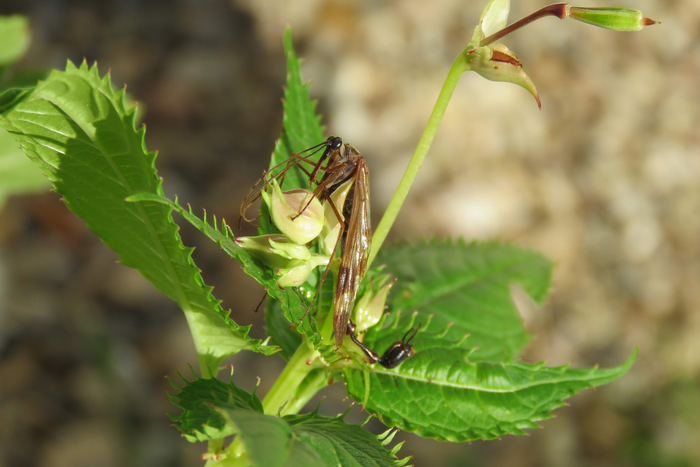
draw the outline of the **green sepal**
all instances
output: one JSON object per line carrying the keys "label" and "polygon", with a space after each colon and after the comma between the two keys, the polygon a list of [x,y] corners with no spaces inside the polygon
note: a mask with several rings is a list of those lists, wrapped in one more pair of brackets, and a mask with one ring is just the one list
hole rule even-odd
{"label": "green sepal", "polygon": [[639,31],[645,26],[656,24],[656,21],[644,17],[641,11],[637,10],[617,7],[606,7],[596,8],[576,7],[572,6],[568,8],[568,17],[589,24],[603,28],[616,31]]}

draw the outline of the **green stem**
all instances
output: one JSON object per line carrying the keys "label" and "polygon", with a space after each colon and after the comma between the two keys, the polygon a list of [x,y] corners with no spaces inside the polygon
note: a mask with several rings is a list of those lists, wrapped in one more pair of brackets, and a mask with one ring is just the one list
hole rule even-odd
{"label": "green stem", "polygon": [[311,370],[317,368],[318,364],[316,358],[319,355],[303,340],[301,344],[288,362],[284,369],[262,401],[264,413],[270,415],[277,415],[284,405],[288,403],[296,390]]}
{"label": "green stem", "polygon": [[384,214],[374,234],[372,241],[372,246],[368,262],[368,267],[370,266],[388,234],[404,202],[431,145],[451,97],[462,74],[468,70],[468,59],[465,49],[454,61],[450,69],[431,115],[410,162],[397,189]]}
{"label": "green stem", "polygon": [[295,414],[299,412],[319,390],[326,386],[328,377],[325,369],[321,368],[310,374],[309,374],[295,393],[293,399],[287,404],[282,412],[282,415]]}
{"label": "green stem", "polygon": [[562,20],[569,16],[569,3],[560,3],[546,6],[537,11],[514,23],[481,40],[479,44],[480,47],[486,46],[507,35],[539,19],[549,16],[555,16]]}

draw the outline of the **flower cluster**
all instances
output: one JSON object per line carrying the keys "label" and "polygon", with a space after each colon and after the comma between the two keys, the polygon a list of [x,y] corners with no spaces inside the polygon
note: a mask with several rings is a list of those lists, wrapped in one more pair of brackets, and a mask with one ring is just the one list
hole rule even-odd
{"label": "flower cluster", "polygon": [[262,193],[263,200],[268,207],[272,221],[281,233],[249,237],[238,237],[235,241],[267,266],[273,268],[278,276],[277,284],[281,287],[299,286],[305,283],[311,273],[317,266],[328,265],[331,255],[313,253],[307,245],[321,235],[325,222],[324,208],[319,200],[309,190],[297,189],[283,192],[276,179],[272,179]]}
{"label": "flower cluster", "polygon": [[[303,285],[317,266],[328,266],[338,246],[343,220],[338,218],[329,202],[321,203],[310,190],[296,189],[283,192],[277,181],[272,179],[261,194],[264,202],[268,206],[271,220],[281,233],[247,237],[239,237],[235,239],[236,243],[269,267],[274,269],[278,277],[277,284],[281,287],[293,287]],[[378,322],[384,310],[386,298],[390,288],[395,281],[389,281],[389,276],[382,276],[376,282],[376,289],[371,282],[366,294],[357,300],[354,315],[358,331],[364,331]],[[352,186],[351,180],[334,191],[330,197],[334,206],[343,206]],[[308,245],[318,238],[322,254],[312,252]]]}

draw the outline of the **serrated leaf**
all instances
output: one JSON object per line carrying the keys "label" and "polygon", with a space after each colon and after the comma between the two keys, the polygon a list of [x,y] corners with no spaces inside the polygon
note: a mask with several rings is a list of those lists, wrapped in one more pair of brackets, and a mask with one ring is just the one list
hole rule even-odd
{"label": "serrated leaf", "polygon": [[[283,102],[283,130],[275,145],[271,158],[270,168],[282,163],[293,153],[299,153],[322,142],[324,138],[320,115],[316,114],[316,102],[309,98],[309,83],[302,83],[300,64],[301,60],[297,57],[293,43],[291,29],[287,28],[284,34],[284,48],[287,65],[287,77]],[[292,315],[285,313],[286,325],[277,312],[280,308],[270,300],[266,309],[266,322],[269,335],[284,349],[282,356],[289,358],[300,341],[289,329],[289,323],[296,326],[298,322],[292,319]],[[308,188],[308,178],[297,167],[293,167],[287,172],[282,188],[286,190],[297,188]],[[278,233],[277,228],[270,222],[267,207],[262,203],[261,210],[259,234]],[[319,272],[315,271],[305,286],[306,290],[314,290],[320,277]],[[320,297],[315,304],[315,310],[324,310],[331,306]],[[308,159],[313,162],[319,161],[320,153]]]}
{"label": "serrated leaf", "polygon": [[25,16],[19,15],[14,15],[10,16],[0,16],[0,68],[15,62],[23,56],[29,45],[31,39],[28,20]]}
{"label": "serrated leaf", "polygon": [[289,360],[301,343],[302,339],[298,332],[290,328],[291,324],[285,317],[284,312],[278,300],[269,300],[265,312],[266,331],[271,338],[271,343],[277,345],[282,349],[279,353],[285,360]]}
{"label": "serrated leaf", "polygon": [[196,379],[182,387],[180,393],[171,397],[174,403],[184,410],[179,416],[170,416],[189,441],[195,442],[220,439],[232,434],[238,434],[253,465],[264,467],[306,467],[335,465],[345,467],[379,467],[400,466],[403,461],[396,458],[396,452],[387,450],[377,437],[357,426],[348,424],[340,417],[323,417],[316,413],[288,416],[281,418],[263,414],[258,398],[238,388],[231,382],[227,384],[215,379]]}
{"label": "serrated leaf", "polygon": [[[620,367],[608,369],[571,369],[567,366],[548,368],[541,364],[468,362],[469,350],[457,348],[435,348],[423,350],[419,338],[414,341],[418,353],[393,370],[378,368],[370,374],[370,394],[366,409],[369,413],[376,414],[383,423],[426,437],[457,442],[497,438],[507,434],[525,435],[524,429],[538,428],[537,421],[552,417],[551,410],[563,405],[565,399],[584,389],[608,383],[625,374],[634,362],[636,352]],[[362,371],[347,368],[345,374],[348,392],[357,400],[363,400],[365,391]]]}
{"label": "serrated leaf", "polygon": [[269,295],[272,299],[279,300],[283,310],[291,316],[288,320],[297,324],[297,331],[307,335],[310,342],[323,353],[330,350],[332,346],[326,345],[322,346],[316,323],[310,312],[301,324],[301,318],[307,313],[306,299],[296,287],[280,288],[273,270],[263,264],[236,243],[233,234],[225,221],[218,223],[215,217],[213,226],[182,207],[177,202],[160,195],[149,193],[140,193],[129,197],[126,201],[149,205],[153,203],[164,205],[175,211],[208,237],[219,245],[229,255],[243,264],[246,273],[266,288]]}
{"label": "serrated leaf", "polygon": [[239,388],[231,381],[227,384],[215,378],[202,379],[197,377],[193,371],[194,381],[189,381],[181,376],[185,386],[180,388],[172,379],[170,383],[181,391],[177,394],[168,394],[172,403],[184,411],[178,416],[170,415],[171,420],[176,423],[176,427],[190,442],[220,439],[233,434],[233,429],[222,414],[217,409],[223,407],[247,410],[262,414],[263,410],[261,402],[255,394],[251,394]]}
{"label": "serrated leaf", "polygon": [[205,285],[191,257],[192,249],[184,247],[168,208],[157,204],[146,205],[125,203],[124,198],[143,191],[162,196],[162,186],[154,167],[155,153],[146,151],[144,142],[145,128],[134,129],[135,108],[127,110],[124,104],[124,91],[114,92],[108,75],[100,79],[96,65],[89,69],[85,62],[79,69],[69,62],[65,72],[53,71],[49,77],[2,115],[0,124],[15,137],[24,151],[45,173],[71,210],[84,220],[90,229],[119,255],[123,264],[137,269],[160,291],[177,302],[185,313],[201,363],[214,373],[223,359],[243,349],[269,352],[259,340],[247,338],[249,327],[242,327],[233,322],[211,294],[211,288]]}
{"label": "serrated leaf", "polygon": [[[289,330],[290,323],[295,326],[298,332],[307,336],[309,340],[330,362],[338,357],[331,351],[332,346],[322,346],[314,317],[316,310],[327,310],[330,306],[330,300],[325,293],[320,294],[314,304],[315,309],[308,313],[308,318],[300,325],[300,318],[307,314],[307,304],[315,292],[320,274],[318,270],[311,275],[308,282],[297,290],[283,290],[278,287],[272,269],[266,267],[246,253],[245,270],[268,290],[269,295],[266,316],[268,332],[278,345],[282,345],[284,358],[289,358],[301,340]],[[309,84],[302,83],[299,59],[294,49],[290,28],[285,31],[284,42],[288,73],[283,104],[283,132],[276,144],[272,157],[271,167],[283,162],[293,153],[298,153],[323,141],[323,129],[320,124],[321,117],[316,114],[316,102],[311,100],[308,92]],[[150,197],[150,200],[166,204],[176,210],[187,220],[221,246],[225,251],[238,260],[242,260],[241,250],[232,240],[233,235],[224,227],[213,228],[192,214],[166,198]],[[283,185],[285,189],[307,187],[307,178],[293,166],[285,178]],[[278,232],[269,221],[264,202],[261,209],[259,234]],[[275,313],[281,308],[284,312],[284,318]],[[131,197],[131,199],[145,201],[147,197]],[[309,159],[318,160],[320,153]],[[274,300],[281,300],[280,304],[274,304]]]}
{"label": "serrated leaf", "polygon": [[[466,243],[447,240],[385,247],[378,254],[376,264],[386,264],[385,272],[399,278],[390,293],[388,301],[393,312],[404,310],[400,323],[405,323],[413,310],[418,312],[417,322],[422,322],[426,331],[438,332],[451,325],[444,337],[449,341],[457,341],[469,333],[468,346],[479,348],[469,357],[473,361],[501,361],[518,356],[529,340],[510,295],[509,285],[514,282],[520,284],[536,302],[541,303],[549,293],[552,264],[539,253],[495,241]],[[367,332],[366,342],[373,346],[378,336],[379,326]],[[393,336],[395,341],[400,337],[400,331]],[[433,316],[426,328],[429,314]],[[376,351],[384,350],[379,346]]]}
{"label": "serrated leaf", "polygon": [[[292,428],[281,418],[248,410],[222,408],[218,411],[224,416],[244,446],[253,466],[266,467],[281,467],[287,465],[286,461],[290,454],[290,449],[293,442]],[[323,464],[313,463],[311,465],[323,466]]]}
{"label": "serrated leaf", "polygon": [[[284,49],[287,61],[287,80],[284,92],[283,109],[283,131],[275,146],[269,167],[273,167],[287,160],[292,153],[298,153],[324,141],[323,128],[321,124],[321,116],[316,114],[316,101],[311,100],[309,96],[309,83],[303,83],[301,78],[300,61],[296,54],[293,43],[291,29],[287,28],[284,34]],[[296,188],[307,188],[307,177],[299,170],[295,168],[289,171],[282,186],[284,190]],[[320,153],[308,160],[316,161],[320,158]]]}
{"label": "serrated leaf", "polygon": [[312,447],[322,460],[322,466],[365,467],[398,466],[403,462],[383,446],[376,435],[370,433],[358,426],[346,423],[341,416],[335,417],[323,417],[313,413],[312,414],[284,416],[284,420],[290,424],[296,438]]}

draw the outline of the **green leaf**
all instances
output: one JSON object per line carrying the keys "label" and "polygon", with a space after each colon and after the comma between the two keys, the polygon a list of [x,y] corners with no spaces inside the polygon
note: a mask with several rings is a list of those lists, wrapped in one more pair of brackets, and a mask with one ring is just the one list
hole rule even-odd
{"label": "green leaf", "polygon": [[0,16],[0,68],[15,62],[23,56],[29,46],[31,38],[28,19],[24,16],[20,15],[15,15],[11,16]]}
{"label": "green leaf", "polygon": [[[501,361],[518,356],[529,340],[510,295],[509,284],[519,283],[537,303],[542,303],[548,294],[551,278],[551,262],[538,253],[496,241],[468,243],[448,240],[386,247],[377,255],[377,264],[386,264],[384,272],[395,276],[399,279],[392,289],[388,300],[393,313],[403,309],[402,324],[407,321],[414,310],[418,312],[417,322],[422,322],[425,330],[438,332],[451,325],[445,336],[446,340],[457,341],[467,334],[469,347],[479,347],[470,357],[472,361]],[[376,326],[368,331],[365,342],[374,346],[380,328]],[[401,337],[398,332],[392,336],[396,340]],[[427,327],[428,315],[433,315]]]}
{"label": "green leaf", "polygon": [[191,256],[192,249],[184,247],[167,207],[156,204],[145,205],[125,203],[124,199],[132,194],[144,192],[162,196],[162,187],[154,166],[156,153],[145,150],[145,128],[134,129],[135,108],[127,110],[124,104],[124,90],[114,93],[109,77],[100,78],[96,67],[89,68],[84,62],[79,69],[69,62],[65,72],[55,71],[0,118],[0,125],[12,134],[25,152],[45,173],[71,210],[84,220],[89,228],[119,255],[123,264],[137,269],[160,291],[177,302],[184,312],[204,371],[215,372],[223,359],[243,349],[272,352],[259,341],[247,337],[250,327],[242,327],[233,322],[211,294],[211,287],[206,286]]}
{"label": "green leaf", "polygon": [[22,100],[29,92],[27,89],[13,88],[5,91],[0,94],[0,113],[5,113],[7,110],[21,102]]}
{"label": "green leaf", "polygon": [[[524,429],[539,428],[536,422],[551,417],[552,410],[565,404],[565,399],[584,389],[609,383],[626,373],[634,362],[636,352],[620,367],[609,369],[571,369],[567,366],[548,368],[542,364],[470,362],[468,358],[471,350],[459,348],[423,348],[420,332],[414,341],[417,354],[403,362],[399,367],[393,370],[378,368],[370,374],[370,394],[366,409],[369,413],[376,414],[383,423],[426,437],[457,442],[498,438],[507,434],[524,435]],[[357,400],[362,400],[365,393],[363,373],[359,370],[346,369],[345,374],[348,392]]]}
{"label": "green leaf", "polygon": [[15,139],[6,131],[0,128],[0,208],[8,195],[21,194],[43,191],[48,191],[51,185],[47,178],[43,175],[40,169],[23,153]]}
{"label": "green leaf", "polygon": [[243,264],[246,273],[266,288],[269,295],[272,299],[279,300],[282,308],[291,318],[286,318],[291,322],[297,324],[297,331],[308,336],[309,341],[331,361],[337,358],[330,350],[334,347],[330,345],[322,345],[316,322],[310,312],[300,325],[301,319],[306,313],[307,307],[307,301],[298,288],[289,287],[284,289],[279,287],[273,270],[262,263],[237,244],[233,234],[224,219],[220,224],[214,216],[213,226],[195,216],[190,210],[186,210],[175,201],[170,200],[163,196],[150,193],[141,193],[127,197],[126,201],[149,205],[153,203],[164,205],[175,211],[199,230],[216,243],[228,254]]}
{"label": "green leaf", "polygon": [[263,409],[260,401],[256,395],[248,393],[234,385],[231,379],[227,384],[215,378],[201,379],[193,371],[194,381],[188,381],[180,375],[186,386],[180,387],[170,378],[170,382],[173,387],[181,391],[177,394],[167,393],[172,403],[183,410],[182,414],[176,416],[170,415],[171,420],[176,423],[177,428],[190,442],[220,439],[233,434],[233,429],[227,421],[216,409],[222,407],[244,409],[262,414]]}
{"label": "green leaf", "polygon": [[282,349],[279,354],[286,360],[290,359],[302,341],[301,336],[295,330],[290,329],[291,323],[284,317],[284,312],[279,301],[273,299],[268,301],[265,313],[265,318],[267,334],[271,337],[271,343],[277,345]]}
{"label": "green leaf", "polygon": [[[322,346],[312,311],[300,326],[300,319],[307,314],[307,304],[315,292],[320,273],[313,274],[305,285],[297,289],[280,289],[277,285],[274,271],[246,253],[233,240],[233,235],[224,224],[212,227],[189,211],[185,210],[176,203],[159,196],[140,195],[131,197],[130,201],[155,201],[168,205],[224,249],[228,254],[242,262],[247,273],[267,289],[269,295],[266,316],[268,331],[278,345],[282,345],[284,357],[289,358],[300,342],[298,333],[305,334],[316,349],[318,349],[331,361],[337,357],[330,350],[332,346]],[[300,72],[300,62],[294,50],[290,28],[285,31],[284,42],[288,72],[284,102],[283,131],[277,143],[272,157],[271,166],[283,162],[294,152],[300,152],[323,141],[323,130],[320,124],[320,117],[315,113],[316,103],[309,98],[308,84],[302,84]],[[283,186],[287,189],[307,186],[306,177],[295,169],[288,173]],[[263,203],[260,219],[260,234],[277,232],[276,228],[269,223],[266,208]],[[324,293],[315,302],[316,311],[329,309],[330,302]],[[295,326],[298,332],[296,336],[289,331],[290,323]],[[284,317],[279,316],[280,307],[284,312]],[[275,304],[274,300],[280,300],[280,304]],[[316,161],[320,154],[311,159]]]}
{"label": "green leaf", "polygon": [[293,433],[298,440],[311,446],[322,460],[322,466],[364,467],[397,466],[405,464],[405,460],[400,460],[395,457],[396,452],[387,451],[379,440],[383,435],[376,436],[358,426],[345,423],[342,416],[334,417],[323,417],[313,413],[302,415],[291,415],[283,417],[292,427]]}
{"label": "green leaf", "polygon": [[[220,412],[237,435],[245,448],[250,460],[254,466],[266,467],[287,466],[286,460],[289,456],[291,446],[294,441],[291,427],[281,418],[247,410],[220,408]],[[311,465],[316,465],[323,467],[323,465],[312,461]]]}
{"label": "green leaf", "polygon": [[[309,96],[309,83],[302,83],[300,68],[300,60],[297,56],[293,44],[291,29],[287,28],[284,34],[284,49],[287,61],[287,79],[283,103],[283,131],[275,146],[269,167],[273,167],[287,160],[292,153],[298,153],[324,141],[323,128],[321,124],[321,116],[316,114],[316,101],[311,100]],[[295,168],[289,171],[282,186],[284,190],[296,188],[307,188],[307,177],[299,170]],[[310,161],[318,161],[321,154],[317,153]]]}
{"label": "green leaf", "polygon": [[347,467],[386,467],[403,465],[405,460],[396,459],[397,448],[389,452],[379,438],[356,425],[347,424],[342,417],[323,417],[316,413],[288,416],[281,418],[263,414],[259,401],[254,394],[249,394],[236,387],[232,381],[227,384],[215,379],[197,379],[191,382],[185,381],[185,387],[173,386],[180,390],[179,394],[170,396],[173,402],[184,411],[181,415],[171,417],[185,437],[192,442],[221,439],[232,434],[238,435],[253,465],[264,467],[311,467],[315,466],[322,467],[333,465]]}

